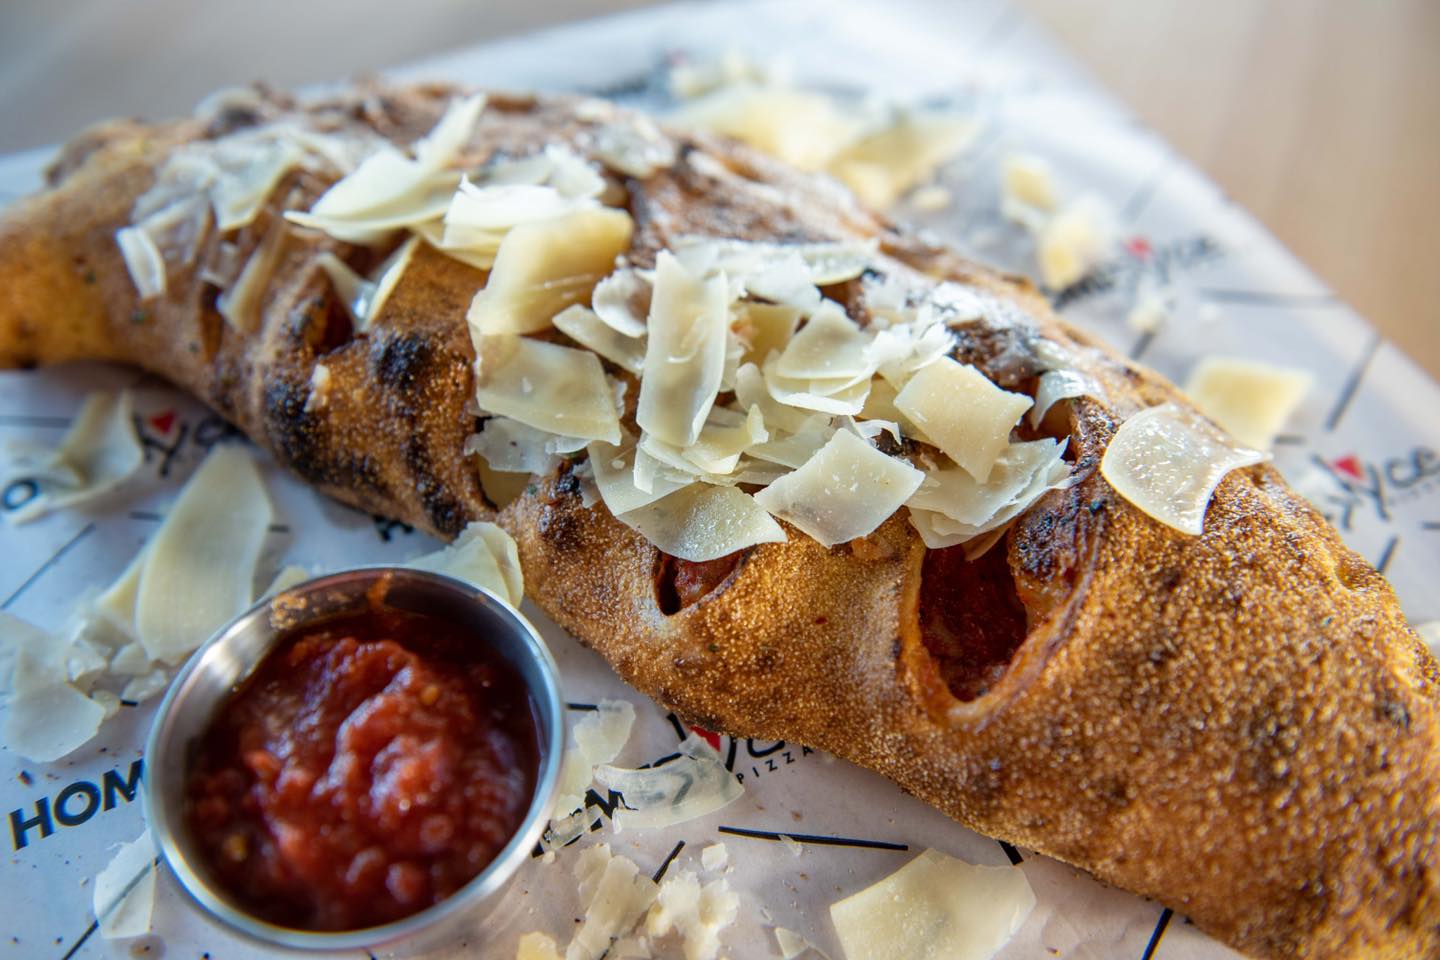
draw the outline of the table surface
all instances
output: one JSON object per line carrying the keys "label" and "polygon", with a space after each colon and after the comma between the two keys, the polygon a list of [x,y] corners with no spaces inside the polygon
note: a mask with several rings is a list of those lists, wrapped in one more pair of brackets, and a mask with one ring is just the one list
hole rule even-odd
{"label": "table surface", "polygon": [[[1038,18],[1126,103],[1257,217],[1337,292],[1430,372],[1440,378],[1440,272],[1430,261],[1440,242],[1440,5],[1429,0],[1211,0],[1203,5],[1183,0],[1014,0],[1008,19]],[[244,4],[195,4],[185,0],[66,0],[5,0],[0,15],[0,152],[57,142],[87,122],[118,113],[162,117],[187,110],[201,95],[219,86],[262,77],[281,85],[329,80],[568,20],[645,5],[648,0],[557,0],[544,4],[461,3],[456,0],[408,0],[405,5],[369,0],[251,0]]]}

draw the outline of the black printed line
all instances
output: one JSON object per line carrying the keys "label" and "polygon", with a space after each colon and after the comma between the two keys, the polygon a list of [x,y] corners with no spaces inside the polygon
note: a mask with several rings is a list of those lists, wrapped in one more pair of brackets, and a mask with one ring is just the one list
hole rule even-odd
{"label": "black printed line", "polygon": [[131,879],[102,913],[94,919],[74,944],[66,952],[60,960],[71,960],[79,950],[97,930],[101,921],[117,908],[129,894],[156,866],[158,860],[153,860]]}
{"label": "black printed line", "polygon": [[1156,926],[1140,960],[1152,960],[1158,947],[1159,943],[1165,932],[1173,915],[1173,911],[1168,907],[1163,909]]}
{"label": "black printed line", "polygon": [[1302,435],[1284,434],[1280,434],[1275,437],[1273,444],[1277,446],[1304,446],[1307,442],[1307,438]]}
{"label": "black printed line", "polygon": [[83,539],[95,530],[95,523],[88,524],[54,552],[51,557],[47,560],[36,570],[0,604],[0,610],[6,609],[37,581],[42,575],[50,569],[70,550]]}
{"label": "black printed line", "polygon": [[909,850],[909,845],[884,841],[830,836],[811,835],[787,832],[776,832],[726,826],[718,826],[718,832],[744,837],[780,842],[785,837],[797,842],[822,845],[905,851]]}
{"label": "black printed line", "polygon": [[1383,339],[1378,334],[1374,334],[1355,369],[1347,379],[1335,406],[1326,420],[1326,431],[1333,432],[1351,404],[1366,373]]}
{"label": "black printed line", "polygon": [[0,426],[15,426],[38,427],[62,429],[70,426],[72,422],[71,418],[56,416],[5,414],[0,416]]}
{"label": "black printed line", "polygon": [[1018,866],[1023,862],[1023,858],[1015,846],[1009,842],[1001,840],[999,843],[1012,865]]}
{"label": "black printed line", "polygon": [[1429,531],[1440,530],[1440,521],[1430,521],[1421,523],[1422,529]]}
{"label": "black printed line", "polygon": [[1197,291],[1202,298],[1209,301],[1291,309],[1309,309],[1335,307],[1342,303],[1335,294],[1284,294],[1260,291],[1217,289],[1210,288]]}
{"label": "black printed line", "polygon": [[653,875],[652,882],[659,883],[664,876],[669,867],[679,854],[685,845],[685,840],[680,840],[670,852]]}
{"label": "black printed line", "polygon": [[1395,553],[1400,541],[1399,535],[1394,535],[1388,541],[1380,557],[1376,563],[1375,568],[1380,575],[1385,575]]}
{"label": "black printed line", "polygon": [[1153,343],[1156,337],[1156,331],[1145,331],[1140,336],[1132,348],[1129,355],[1130,359],[1137,361],[1146,353]]}
{"label": "black printed line", "polygon": [[[151,511],[133,510],[128,513],[129,519],[152,522],[161,522],[165,519],[165,515]],[[288,533],[292,530],[288,525],[271,523],[268,527],[268,532],[275,533]]]}
{"label": "black printed line", "polygon": [[95,919],[90,924],[75,943],[63,954],[61,960],[71,960],[79,950],[98,929],[99,921]]}
{"label": "black printed line", "polygon": [[1140,217],[1148,207],[1163,182],[1175,165],[1175,160],[1167,154],[1156,168],[1141,184],[1122,208],[1122,219],[1131,224]]}
{"label": "black printed line", "polygon": [[598,704],[571,702],[566,704],[568,710],[581,711],[599,711]]}

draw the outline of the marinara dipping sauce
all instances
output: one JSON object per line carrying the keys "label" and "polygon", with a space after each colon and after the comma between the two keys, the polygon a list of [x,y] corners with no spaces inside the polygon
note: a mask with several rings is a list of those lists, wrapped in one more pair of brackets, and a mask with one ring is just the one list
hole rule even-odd
{"label": "marinara dipping sauce", "polygon": [[433,906],[470,881],[499,853],[519,827],[533,795],[539,762],[538,725],[522,678],[472,633],[442,618],[380,608],[304,626],[284,638],[220,710],[196,749],[185,784],[185,820],[216,882],[250,913],[278,925],[317,931],[352,930],[391,922]]}

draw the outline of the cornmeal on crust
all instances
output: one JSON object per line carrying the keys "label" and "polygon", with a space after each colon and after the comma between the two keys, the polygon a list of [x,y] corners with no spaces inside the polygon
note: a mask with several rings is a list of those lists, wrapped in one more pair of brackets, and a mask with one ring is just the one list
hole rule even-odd
{"label": "cornmeal on crust", "polygon": [[[827,548],[785,523],[787,538],[698,562],[670,558],[587,494],[583,456],[565,458],[497,512],[464,448],[476,429],[475,352],[465,316],[487,273],[421,242],[376,317],[359,333],[319,261],[329,252],[363,275],[387,254],[307,229],[285,232],[252,331],[223,318],[205,269],[221,255],[248,261],[286,210],[307,210],[336,179],[311,168],[286,171],[252,220],[229,233],[206,227],[190,264],[168,265],[165,294],[142,301],[114,238],[177,147],[299,117],[321,130],[408,145],[429,133],[458,91],[434,86],[364,90],[301,108],[280,94],[258,93],[171,125],[110,124],[85,133],[60,154],[48,189],[0,218],[0,365],[14,368],[89,358],[134,363],[192,391],[321,492],[451,538],[470,520],[496,518],[517,540],[531,598],[641,690],[696,723],[734,735],[797,740],[873,768],[971,828],[1058,858],[1180,911],[1217,938],[1254,957],[1403,958],[1440,956],[1440,670],[1403,618],[1389,585],[1264,464],[1230,471],[1215,490],[1199,537],[1157,522],[1114,492],[1098,467],[1120,424],[1143,408],[1187,401],[1169,384],[1063,324],[1034,290],[914,237],[862,208],[835,182],[797,173],[729,141],[665,132],[674,159],[645,176],[606,171],[606,188],[635,224],[627,262],[643,270],[689,235],[787,243],[871,241],[874,270],[920,289],[953,280],[1004,308],[957,331],[951,355],[1006,390],[1031,396],[1045,367],[1033,346],[1042,340],[1065,351],[1098,388],[1059,404],[1032,435],[1065,438],[1071,479],[1024,510],[995,547],[968,561],[959,546],[929,551],[902,509],[868,535]],[[594,160],[594,119],[626,114],[575,98],[490,95],[459,158],[464,169],[562,144]],[[861,282],[827,285],[825,294],[864,322]],[[621,421],[633,431],[637,380],[609,364],[606,375],[626,386]]]}

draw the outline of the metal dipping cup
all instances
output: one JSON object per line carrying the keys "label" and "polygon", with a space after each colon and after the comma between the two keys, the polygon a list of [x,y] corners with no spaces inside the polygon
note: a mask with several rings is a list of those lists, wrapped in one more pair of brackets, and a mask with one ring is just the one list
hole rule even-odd
{"label": "metal dipping cup", "polygon": [[[317,578],[262,601],[219,630],[182,668],[158,709],[145,751],[144,808],[158,851],[189,897],[221,925],[265,946],[310,951],[372,950],[409,955],[466,937],[474,944],[485,941],[480,923],[497,901],[508,880],[530,855],[549,816],[563,755],[564,713],[555,661],[532,625],[522,615],[483,589],[442,575],[395,567],[359,568]],[[401,920],[379,926],[345,931],[313,931],[279,926],[248,913],[212,880],[184,819],[184,802],[192,748],[207,731],[215,714],[285,635],[318,621],[380,608],[427,614],[469,627],[516,671],[528,689],[538,731],[538,769],[530,804],[512,839],[480,873],[445,900]]]}

